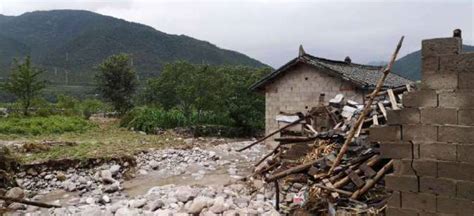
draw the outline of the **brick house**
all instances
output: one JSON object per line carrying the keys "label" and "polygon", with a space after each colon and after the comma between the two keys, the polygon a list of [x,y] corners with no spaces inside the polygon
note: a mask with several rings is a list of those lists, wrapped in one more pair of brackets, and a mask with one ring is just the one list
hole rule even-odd
{"label": "brick house", "polygon": [[[331,60],[312,56],[304,52],[303,48],[300,46],[299,52],[298,56],[265,77],[250,87],[253,90],[261,92],[265,94],[266,111],[265,118],[265,133],[268,134],[278,129],[278,123],[275,117],[281,113],[291,113],[307,111],[319,104],[319,98],[323,93],[325,98],[332,98],[341,93],[347,98],[358,102],[362,102],[365,95],[375,87],[377,81],[382,74],[381,71],[382,67],[352,63],[348,56],[344,61]],[[392,88],[412,83],[409,80],[394,74],[389,74],[385,82],[385,88]],[[270,138],[267,144],[272,142]]]}

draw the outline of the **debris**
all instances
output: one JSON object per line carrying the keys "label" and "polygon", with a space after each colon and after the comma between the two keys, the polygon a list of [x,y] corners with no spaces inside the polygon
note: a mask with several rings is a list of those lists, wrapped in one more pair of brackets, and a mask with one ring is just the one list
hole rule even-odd
{"label": "debris", "polygon": [[390,193],[386,191],[381,180],[385,174],[392,170],[393,161],[379,158],[378,143],[372,143],[367,139],[369,127],[387,124],[387,110],[396,110],[401,108],[399,95],[408,90],[412,91],[414,87],[407,85],[381,91],[385,79],[388,74],[401,46],[403,36],[388,65],[374,90],[363,104],[358,103],[340,94],[329,100],[328,104],[321,103],[305,114],[301,114],[299,121],[295,121],[240,150],[243,151],[285,129],[289,125],[303,128],[302,133],[281,133],[280,137],[273,139],[279,143],[272,152],[266,155],[258,162],[250,179],[261,179],[268,185],[275,188],[276,209],[285,214],[297,214],[304,212],[314,215],[334,215],[382,211],[388,198]]}

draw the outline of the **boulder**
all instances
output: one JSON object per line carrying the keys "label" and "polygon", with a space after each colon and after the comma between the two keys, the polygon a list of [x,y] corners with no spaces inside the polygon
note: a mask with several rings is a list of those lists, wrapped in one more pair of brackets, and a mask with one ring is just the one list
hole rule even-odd
{"label": "boulder", "polygon": [[138,210],[136,209],[130,209],[126,207],[121,207],[123,208],[119,208],[115,213],[115,216],[136,216],[140,215]]}
{"label": "boulder", "polygon": [[109,170],[113,176],[115,176],[120,172],[121,166],[116,164],[112,165],[109,169]]}
{"label": "boulder", "polygon": [[25,197],[25,193],[22,189],[18,187],[14,187],[7,191],[5,195],[6,197],[15,198],[21,199]]}
{"label": "boulder", "polygon": [[192,201],[192,203],[187,210],[188,213],[193,214],[199,214],[204,208],[208,207],[211,202],[212,204],[212,199],[203,196],[199,196]]}
{"label": "boulder", "polygon": [[145,206],[146,202],[146,199],[135,199],[130,201],[129,202],[129,206],[133,208],[143,208],[141,207]]}
{"label": "boulder", "polygon": [[194,198],[195,194],[192,188],[188,186],[183,186],[176,189],[175,196],[178,201],[182,202],[186,202],[193,198]]}
{"label": "boulder", "polygon": [[106,185],[104,185],[104,189],[103,187],[104,192],[109,193],[113,193],[120,190],[120,183],[117,181],[112,184]]}
{"label": "boulder", "polygon": [[102,170],[100,173],[100,177],[102,182],[106,184],[111,184],[115,182],[115,179],[113,179],[112,174],[113,173],[109,170]]}
{"label": "boulder", "polygon": [[163,207],[166,204],[160,199],[159,199],[152,201],[148,202],[148,203],[145,207],[146,210],[155,211]]}
{"label": "boulder", "polygon": [[224,197],[218,197],[214,200],[214,204],[208,209],[212,212],[216,214],[219,214],[229,209],[230,205],[227,203],[225,201]]}

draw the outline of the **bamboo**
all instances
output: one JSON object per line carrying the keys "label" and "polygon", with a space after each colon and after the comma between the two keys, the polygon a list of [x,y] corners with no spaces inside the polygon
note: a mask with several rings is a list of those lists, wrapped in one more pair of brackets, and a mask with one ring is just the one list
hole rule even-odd
{"label": "bamboo", "polygon": [[301,118],[297,120],[275,131],[260,139],[250,144],[249,145],[237,150],[237,152],[240,152],[249,148],[250,148],[255,145],[263,141],[279,132],[285,129],[295,125],[300,122],[306,118]]}
{"label": "bamboo", "polygon": [[0,200],[2,200],[12,202],[23,203],[21,204],[31,205],[44,208],[60,208],[61,206],[44,203],[32,201],[16,198],[7,197],[3,196],[0,196]]}
{"label": "bamboo", "polygon": [[366,103],[362,112],[358,118],[355,125],[351,128],[350,132],[343,145],[336,159],[328,172],[329,176],[339,164],[341,162],[342,158],[347,151],[352,140],[358,128],[363,121],[365,117],[368,113],[376,95],[381,89],[386,78],[390,72],[393,65],[395,61],[399,51],[402,45],[404,37],[402,36],[398,44],[394,53],[393,54],[389,63],[383,72],[383,76],[379,80],[373,92],[371,93],[367,103]]}

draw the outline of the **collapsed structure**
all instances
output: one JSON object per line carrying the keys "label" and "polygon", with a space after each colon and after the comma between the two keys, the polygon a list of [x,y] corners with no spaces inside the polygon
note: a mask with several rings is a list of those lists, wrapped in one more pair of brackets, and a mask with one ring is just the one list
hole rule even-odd
{"label": "collapsed structure", "polygon": [[[318,105],[305,112],[295,113],[298,117],[285,126],[269,134],[241,151],[279,132],[281,136],[273,139],[279,143],[270,154],[264,156],[256,165],[255,172],[250,178],[262,179],[276,190],[276,208],[282,212],[297,215],[319,215],[362,214],[377,215],[385,213],[390,216],[397,215],[472,215],[474,211],[474,161],[471,156],[474,149],[474,118],[474,92],[470,84],[474,79],[474,53],[462,53],[460,35],[458,29],[453,38],[425,40],[422,44],[423,66],[423,79],[418,91],[411,84],[379,92],[375,90],[364,104],[360,104],[341,95],[337,95],[328,102],[320,101]],[[390,71],[390,63],[386,70]]]}

